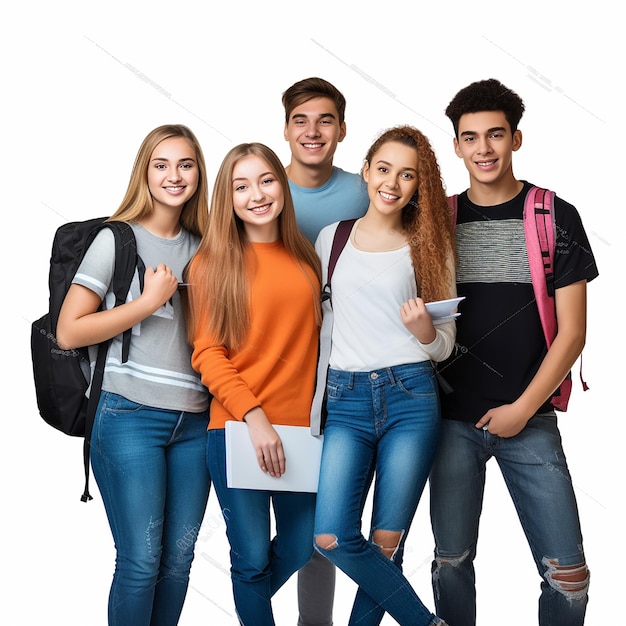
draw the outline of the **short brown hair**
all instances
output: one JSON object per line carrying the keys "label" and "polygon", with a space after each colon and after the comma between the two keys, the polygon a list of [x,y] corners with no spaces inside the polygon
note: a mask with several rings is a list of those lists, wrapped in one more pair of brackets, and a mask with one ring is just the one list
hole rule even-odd
{"label": "short brown hair", "polygon": [[285,120],[288,124],[291,113],[295,108],[312,99],[322,97],[326,97],[332,100],[336,107],[339,118],[339,124],[343,124],[345,117],[346,100],[342,93],[333,85],[329,82],[321,78],[315,77],[311,77],[295,83],[284,92],[282,96],[282,101],[285,111]]}

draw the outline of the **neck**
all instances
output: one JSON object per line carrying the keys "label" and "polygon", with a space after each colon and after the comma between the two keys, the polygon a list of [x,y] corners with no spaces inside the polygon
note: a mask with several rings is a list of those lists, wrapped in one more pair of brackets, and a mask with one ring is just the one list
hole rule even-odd
{"label": "neck", "polygon": [[468,191],[468,196],[471,202],[480,206],[492,206],[504,203],[510,200],[520,193],[523,187],[523,182],[516,180],[511,174],[511,177],[499,182],[495,185],[482,183],[473,179],[470,182],[470,187]]}
{"label": "neck", "polygon": [[161,212],[154,210],[151,215],[139,221],[141,225],[156,236],[164,238],[172,238],[178,235],[181,229],[180,218],[180,212]]}
{"label": "neck", "polygon": [[278,241],[280,238],[280,232],[277,221],[275,219],[273,222],[262,225],[258,225],[244,224],[244,230],[248,241],[252,243],[272,243]]}
{"label": "neck", "polygon": [[333,168],[332,162],[314,166],[308,166],[292,159],[289,165],[285,168],[290,181],[296,185],[306,188],[317,188],[323,186],[330,178],[332,174]]}
{"label": "neck", "polygon": [[360,220],[361,225],[366,226],[372,229],[378,229],[383,231],[403,232],[402,221],[402,213],[398,212],[391,214],[384,214],[375,210],[370,207],[364,216]]}

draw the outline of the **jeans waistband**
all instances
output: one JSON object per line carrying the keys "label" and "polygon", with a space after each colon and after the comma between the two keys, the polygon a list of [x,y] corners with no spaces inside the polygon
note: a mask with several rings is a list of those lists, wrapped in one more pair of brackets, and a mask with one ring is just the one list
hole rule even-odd
{"label": "jeans waistband", "polygon": [[368,372],[336,370],[331,368],[329,371],[329,379],[332,378],[335,383],[343,384],[349,387],[359,384],[389,384],[393,385],[404,377],[421,373],[428,373],[433,371],[433,367],[431,361],[423,361],[421,362],[399,365],[373,370]]}

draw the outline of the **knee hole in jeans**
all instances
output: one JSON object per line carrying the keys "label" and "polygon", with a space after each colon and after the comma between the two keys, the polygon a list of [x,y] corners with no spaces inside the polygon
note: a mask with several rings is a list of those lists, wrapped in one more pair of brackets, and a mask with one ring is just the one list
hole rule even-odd
{"label": "knee hole in jeans", "polygon": [[578,600],[580,601],[586,598],[590,580],[590,574],[585,561],[571,566],[561,566],[558,559],[549,559],[544,557],[542,561],[546,567],[546,571],[544,577],[551,587],[573,601]]}
{"label": "knee hole in jeans", "polygon": [[404,531],[389,531],[376,529],[372,536],[372,543],[380,549],[382,554],[392,561],[400,545],[401,540],[404,534]]}
{"label": "knee hole in jeans", "polygon": [[315,537],[316,544],[320,549],[325,550],[331,550],[335,549],[338,545],[337,537],[333,535],[329,534],[320,534]]}

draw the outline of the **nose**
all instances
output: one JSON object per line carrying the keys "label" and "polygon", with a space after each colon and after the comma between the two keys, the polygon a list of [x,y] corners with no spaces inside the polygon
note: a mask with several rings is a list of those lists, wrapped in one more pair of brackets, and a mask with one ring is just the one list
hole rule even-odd
{"label": "nose", "polygon": [[492,149],[488,139],[486,138],[480,138],[476,141],[478,142],[477,149],[477,153],[481,155],[485,155],[491,153]]}
{"label": "nose", "polygon": [[172,182],[180,181],[182,177],[180,172],[178,168],[172,168],[168,173],[168,180]]}
{"label": "nose", "polygon": [[319,130],[315,122],[312,122],[308,124],[306,129],[306,133],[305,133],[307,137],[318,137],[320,134]]}
{"label": "nose", "polygon": [[252,190],[251,197],[252,202],[256,203],[261,202],[265,199],[266,195],[262,187],[258,185],[254,185],[251,190]]}

